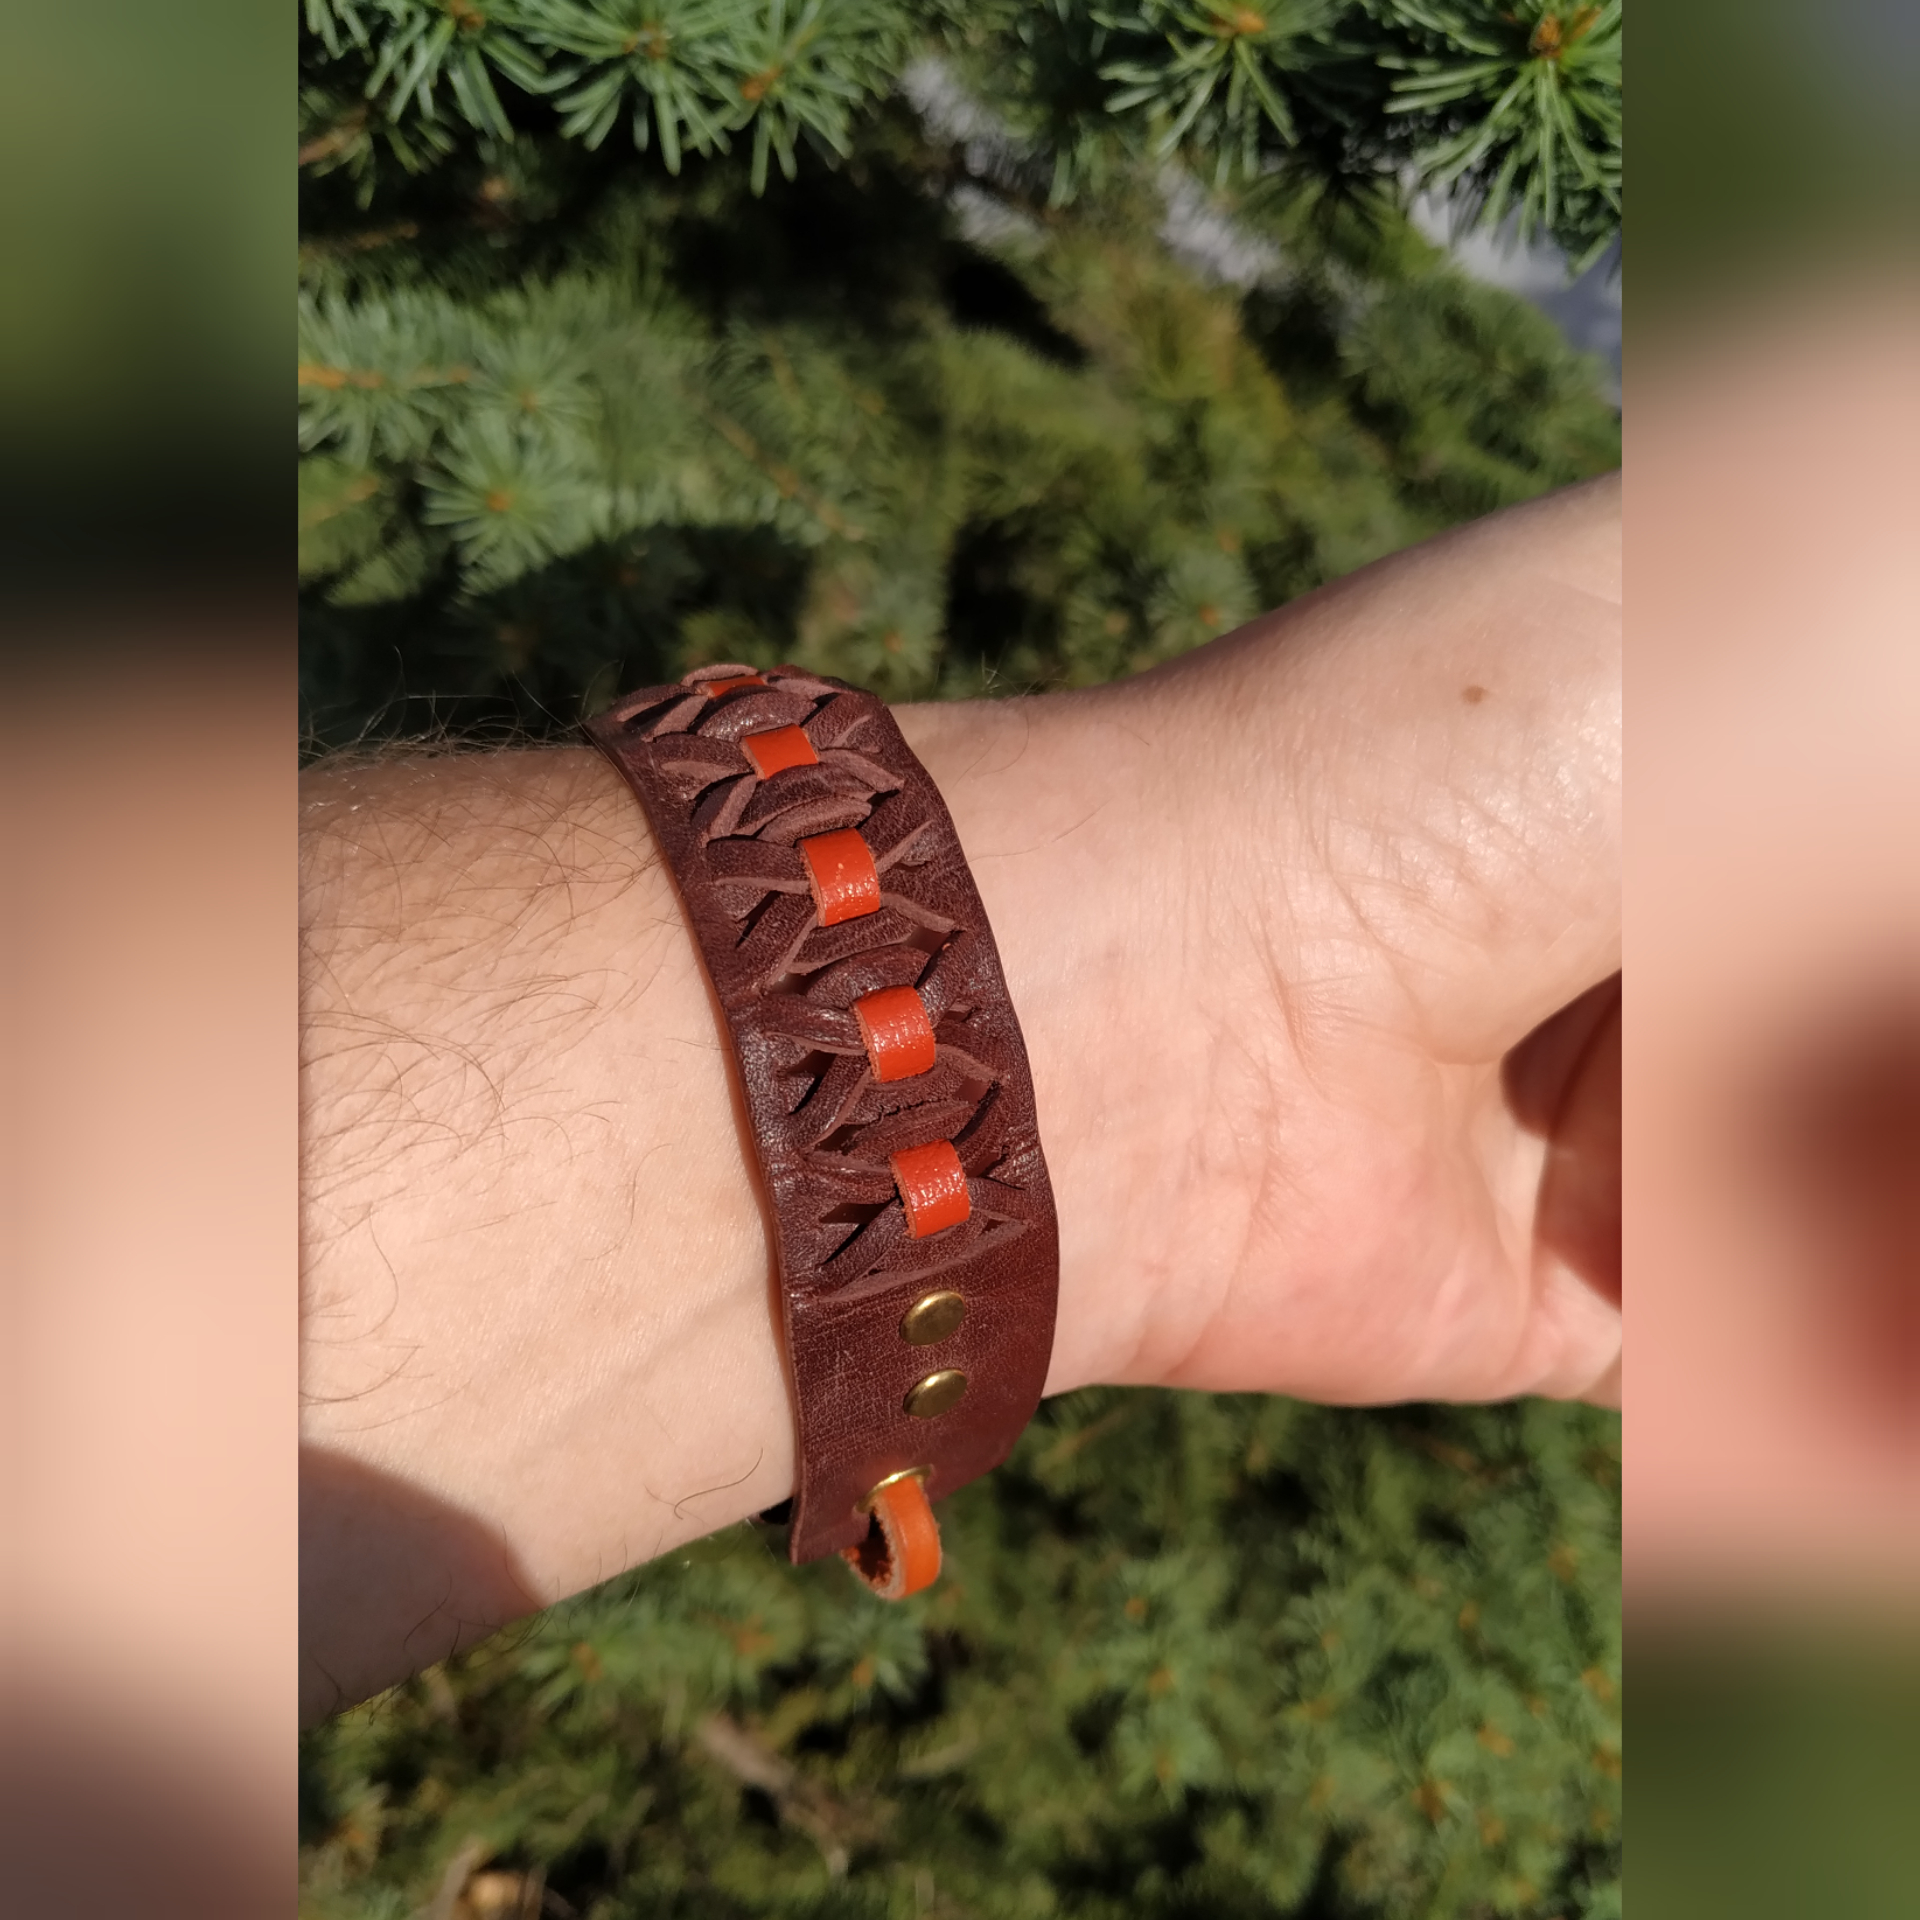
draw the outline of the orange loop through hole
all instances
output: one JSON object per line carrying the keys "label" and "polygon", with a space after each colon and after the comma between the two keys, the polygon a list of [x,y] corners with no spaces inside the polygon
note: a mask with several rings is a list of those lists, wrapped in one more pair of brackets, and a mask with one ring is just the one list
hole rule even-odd
{"label": "orange loop through hole", "polygon": [[822,926],[829,926],[876,912],[880,906],[879,878],[870,850],[857,829],[847,828],[801,840],[799,845]]}
{"label": "orange loop through hole", "polygon": [[844,1558],[879,1598],[898,1601],[932,1586],[940,1573],[942,1557],[939,1528],[919,1475],[906,1475],[880,1486],[871,1498],[869,1532],[859,1546],[844,1550]]}
{"label": "orange loop through hole", "polygon": [[808,736],[800,726],[791,725],[742,737],[740,744],[760,779],[765,780],[784,770],[818,764],[818,756]]}
{"label": "orange loop through hole", "polygon": [[919,993],[908,985],[868,992],[853,1004],[875,1081],[887,1083],[914,1077],[929,1071],[935,1065],[937,1049],[934,1031]]}
{"label": "orange loop through hole", "polygon": [[760,674],[750,672],[741,675],[700,683],[700,690],[710,698],[720,698],[737,691],[752,688],[766,687],[767,683]]}
{"label": "orange loop through hole", "polygon": [[909,1236],[921,1239],[965,1222],[970,1217],[970,1200],[967,1179],[956,1150],[951,1141],[940,1141],[891,1154],[888,1161],[906,1212]]}

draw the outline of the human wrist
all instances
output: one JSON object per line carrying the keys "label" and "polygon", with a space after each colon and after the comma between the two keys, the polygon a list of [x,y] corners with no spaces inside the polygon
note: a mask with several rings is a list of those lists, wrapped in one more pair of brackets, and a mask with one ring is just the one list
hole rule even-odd
{"label": "human wrist", "polygon": [[[903,721],[947,793],[1001,944],[1026,1031],[1062,1230],[1061,1319],[1050,1391],[1094,1380],[1272,1392],[1350,1403],[1589,1392],[1618,1360],[1617,1284],[1551,1230],[1540,1206],[1550,1138],[1564,1159],[1568,1111],[1523,1115],[1504,1082],[1503,1062],[1533,1029],[1619,968],[1619,555],[1617,482],[1605,481],[1536,502],[1379,564],[1164,667],[1113,686],[970,712],[922,708]],[[1575,1148],[1606,1173],[1599,1135]]]}
{"label": "human wrist", "polygon": [[[640,809],[597,754],[557,750],[402,762],[315,774],[308,786],[307,1395],[312,1488],[366,1506],[386,1482],[471,1524],[513,1568],[512,1581],[456,1599],[452,1610],[483,1619],[547,1601],[782,1499],[793,1487],[793,1415],[776,1330],[766,1218],[720,1017],[695,944]],[[958,801],[965,850],[984,852],[996,930],[1048,1027],[1073,1010],[1078,930],[1095,924],[1053,843],[1072,785],[1070,733],[1029,751],[1052,702],[902,714]],[[1079,1379],[1097,1377],[1102,1359],[1069,1301],[1060,1348]],[[1049,1060],[1085,1047],[1085,1036],[1047,1035]],[[361,1568],[371,1584],[435,1570],[402,1567]],[[326,1557],[346,1572],[337,1524]]]}
{"label": "human wrist", "polygon": [[[1157,1136],[1142,1102],[1157,1039],[1148,1011],[1139,1002],[1148,949],[1157,944],[1153,887],[1128,857],[1158,842],[1157,758],[1104,694],[1071,693],[999,701],[902,707],[895,712],[903,732],[942,790],[992,927],[1031,1063],[1041,1134],[1061,1223],[1060,1289],[1047,1393],[1128,1376],[1141,1321],[1152,1309],[1138,1282],[1143,1270],[1115,1242],[1120,1196]],[[1162,1103],[1180,1098],[1170,1085]]]}
{"label": "human wrist", "polygon": [[[1582,1391],[1618,1354],[1619,1315],[1536,1231],[1545,1142],[1503,1095],[1501,1058],[1541,1020],[1618,966],[1618,508],[1604,487],[1545,502],[1365,574],[1170,668],[1111,689],[897,713],[948,805],[994,932],[1027,1045],[1062,1233],[1059,1309],[1048,1392],[1102,1380],[1278,1392],[1346,1402]],[[318,780],[312,868],[309,1385],[315,1443],[446,1501],[523,1570],[530,1607],[781,1499],[791,1487],[793,1433],[760,1198],[717,1007],[640,809],[596,754],[488,756]]]}
{"label": "human wrist", "polygon": [[[417,1585],[413,1542],[436,1533],[451,1571],[414,1617],[368,1617],[349,1594],[319,1595],[309,1613],[317,1632],[336,1617],[346,1640],[324,1654],[345,1697],[354,1697],[505,1619],[782,1498],[791,1484],[792,1425],[770,1313],[765,1231],[707,987],[641,817],[597,755],[583,749],[434,759],[313,775],[307,784],[304,1385],[314,1527],[330,1528],[331,1550],[312,1555],[316,1579],[364,1577],[370,1602]],[[392,1642],[417,1627],[403,1662]]]}

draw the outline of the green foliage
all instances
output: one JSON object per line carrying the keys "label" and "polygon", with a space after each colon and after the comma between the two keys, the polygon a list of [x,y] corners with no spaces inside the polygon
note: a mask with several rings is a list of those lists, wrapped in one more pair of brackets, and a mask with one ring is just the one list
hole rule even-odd
{"label": "green foliage", "polygon": [[395,696],[423,686],[525,724],[567,724],[588,696],[711,658],[794,659],[907,698],[1100,680],[1153,663],[1439,527],[1613,465],[1619,440],[1593,372],[1532,309],[1465,281],[1391,210],[1293,226],[1287,202],[1245,209],[1248,230],[1284,249],[1287,271],[1248,296],[1195,275],[1155,237],[1166,207],[1151,184],[1119,184],[1065,212],[999,197],[1000,227],[968,240],[926,188],[939,153],[902,133],[860,151],[866,186],[819,172],[760,201],[738,167],[687,188],[605,191],[546,271],[500,272],[553,240],[555,221],[515,209],[563,195],[564,175],[491,176],[479,256],[409,244],[310,252],[302,319],[302,530],[313,719],[321,738],[424,720]]}
{"label": "green foliage", "polygon": [[[718,656],[797,659],[907,697],[1086,682],[1145,666],[1439,527],[1613,464],[1618,433],[1593,376],[1537,314],[1465,282],[1406,223],[1399,179],[1421,151],[1487,209],[1594,231],[1618,169],[1596,145],[1618,56],[1618,12],[1506,19],[1472,2],[1284,0],[1269,10],[1148,0],[1124,15],[1065,1],[926,12],[889,0],[307,0],[302,155],[308,176],[301,332],[301,550],[314,741],[448,718],[563,726],[618,685]],[[1188,166],[1220,182],[1206,210],[1270,262],[1250,296],[1183,265],[1163,239]],[[994,103],[973,134],[942,133],[886,101],[912,60],[958,98]],[[1547,111],[1564,72],[1581,105]]]}
{"label": "green foliage", "polygon": [[1420,115],[1450,132],[1430,140],[1421,154],[1422,175],[1430,186],[1471,188],[1471,204],[1484,223],[1497,225],[1513,212],[1523,239],[1549,233],[1560,240],[1579,271],[1599,257],[1618,230],[1621,208],[1622,0],[1568,10],[1553,0],[1525,0],[1500,13],[1456,0],[1385,0],[1393,15],[1420,36],[1428,51],[1389,60],[1412,71],[1396,84],[1388,112]]}
{"label": "green foliage", "polygon": [[894,1608],[871,1600],[836,1563],[790,1570],[767,1529],[743,1528],[560,1608],[321,1730],[306,1747],[305,1912],[309,1920],[363,1920],[424,1905],[456,1851],[529,1875],[579,1915],[1051,1915],[1123,1920],[1161,1915],[1618,1916],[1618,1426],[1615,1417],[1559,1406],[1345,1413],[1256,1398],[1094,1390],[1048,1405],[1009,1466],[944,1505],[949,1570],[934,1593]]}
{"label": "green foliage", "polygon": [[[714,658],[797,662],[909,698],[1096,682],[1151,664],[1449,524],[1614,465],[1619,425],[1590,366],[1531,308],[1463,279],[1403,216],[1400,175],[1426,147],[1496,128],[1456,178],[1524,208],[1540,171],[1512,102],[1444,92],[1438,65],[1519,31],[1477,7],[1443,30],[1401,5],[1235,9],[992,4],[929,17],[883,0],[308,0],[300,362],[304,697],[314,745],[369,733],[563,728],[622,689]],[[1577,1408],[1323,1412],[1273,1400],[1099,1391],[1047,1406],[1011,1466],[946,1503],[949,1576],[925,1599],[886,1609],[833,1566],[789,1569],[764,1531],[744,1528],[547,1614],[312,1735],[305,1754],[308,1920],[400,1920],[481,1859],[565,1915],[1435,1915],[1617,1916],[1617,1423]],[[883,98],[937,27],[944,85],[995,110],[954,132]],[[1181,203],[1227,223],[1257,272],[1209,272],[1176,230]],[[1590,217],[1580,165],[1556,147],[1553,223]]]}
{"label": "green foliage", "polygon": [[628,108],[634,146],[644,153],[656,128],[662,157],[670,173],[678,174],[684,149],[703,155],[727,149],[738,109],[739,83],[752,69],[744,64],[745,43],[756,9],[694,0],[684,5],[667,0],[616,0],[576,9],[555,31],[552,44],[575,59],[557,73],[554,90],[564,115],[560,131],[597,148]]}
{"label": "green foliage", "polygon": [[1269,129],[1288,145],[1297,138],[1295,119],[1287,100],[1289,78],[1326,61],[1332,26],[1341,9],[1337,0],[1281,0],[1258,9],[1234,0],[1206,0],[1200,9],[1150,0],[1132,16],[1096,15],[1139,51],[1101,67],[1102,77],[1122,84],[1104,103],[1111,114],[1145,107],[1153,130],[1153,150],[1166,158],[1186,145],[1216,154],[1216,180],[1223,184],[1237,170],[1250,178],[1260,171],[1262,137]]}
{"label": "green foliage", "polygon": [[1525,226],[1557,233],[1577,256],[1603,247],[1619,217],[1620,0],[1572,9],[1557,0],[1347,0],[1144,0],[1130,13],[1076,0],[915,5],[909,0],[304,0],[311,85],[303,95],[304,147],[315,165],[351,165],[370,199],[381,146],[406,169],[425,169],[448,155],[443,115],[497,142],[549,128],[596,148],[625,116],[639,149],[658,148],[670,174],[685,154],[725,153],[733,135],[750,129],[754,191],[764,187],[770,155],[791,180],[803,140],[828,159],[852,153],[851,125],[893,92],[910,58],[938,49],[959,60],[1010,127],[1024,127],[1050,150],[1056,203],[1133,156],[1182,154],[1223,184],[1236,173],[1251,180],[1306,137],[1345,145],[1344,165],[1384,181],[1411,170],[1428,186],[1468,181],[1485,218],[1496,223],[1516,207]]}
{"label": "green foliage", "polygon": [[540,54],[527,36],[516,8],[484,7],[475,0],[305,0],[306,24],[334,62],[358,50],[370,61],[363,95],[396,119],[411,112],[429,123],[438,116],[437,90],[444,82],[468,126],[509,139],[514,132],[495,85],[496,76],[523,90],[538,91],[545,82]]}

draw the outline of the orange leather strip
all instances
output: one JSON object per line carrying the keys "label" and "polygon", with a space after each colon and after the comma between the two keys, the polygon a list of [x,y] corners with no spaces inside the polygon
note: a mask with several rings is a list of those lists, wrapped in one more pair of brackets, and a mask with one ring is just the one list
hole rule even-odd
{"label": "orange leather strip", "polygon": [[915,1077],[930,1070],[935,1064],[937,1049],[934,1031],[919,993],[908,985],[873,991],[856,1000],[853,1006],[875,1081],[886,1083]]}
{"label": "orange leather strip", "polygon": [[764,780],[785,769],[818,764],[818,755],[803,728],[793,725],[744,736],[739,742],[759,777]]}
{"label": "orange leather strip", "polygon": [[923,1238],[965,1222],[970,1217],[970,1199],[966,1177],[952,1142],[940,1141],[890,1154],[889,1163],[906,1211],[909,1237]]}
{"label": "orange leather strip", "polygon": [[876,912],[880,906],[880,885],[872,854],[857,829],[847,828],[801,840],[798,845],[808,870],[809,882],[822,926],[829,926]]}
{"label": "orange leather strip", "polygon": [[908,1476],[881,1487],[872,1499],[872,1526],[864,1543],[842,1551],[848,1562],[880,1598],[900,1600],[929,1587],[939,1578],[942,1554],[938,1525],[920,1477]]}
{"label": "orange leather strip", "polygon": [[[985,914],[946,805],[879,699],[798,670],[727,662],[614,701],[589,729],[643,804],[723,1014],[764,1183],[797,1442],[787,1555],[799,1564],[858,1545],[876,1530],[871,1507],[900,1471],[925,1470],[928,1491],[957,1490],[1002,1461],[1045,1385],[1057,1292],[1057,1224],[1037,1131],[1030,1071]],[[941,1044],[932,1070],[886,1085],[876,1080],[854,1006],[869,994],[915,982]],[[894,1149],[966,1141],[960,1170],[947,1158],[949,1209],[908,1178],[921,1237],[912,1239],[888,1161]],[[741,738],[793,726],[805,729],[821,761],[758,782]],[[845,1221],[854,1195],[863,1214],[882,1198],[891,1203],[849,1241]],[[967,1211],[975,1166],[981,1167],[980,1223],[1009,1229],[979,1234]],[[878,1020],[869,1024],[883,1072],[895,1071]]]}

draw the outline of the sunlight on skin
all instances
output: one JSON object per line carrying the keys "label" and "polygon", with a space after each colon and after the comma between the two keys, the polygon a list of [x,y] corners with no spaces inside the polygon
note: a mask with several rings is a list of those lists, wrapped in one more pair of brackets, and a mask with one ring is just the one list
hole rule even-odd
{"label": "sunlight on skin", "polygon": [[[1502,1084],[1502,1056],[1619,966],[1619,488],[1609,479],[1513,511],[1366,570],[1173,665],[1119,686],[1037,700],[903,709],[900,722],[947,797],[981,889],[1027,1038],[1062,1229],[1061,1311],[1049,1391],[1102,1380],[1265,1390],[1346,1402],[1608,1392],[1619,1346],[1618,1273],[1576,1272],[1538,1214],[1553,1114],[1609,1110],[1605,1047],[1562,1048],[1540,1122],[1521,1124]],[[307,781],[307,1439],[338,1510],[315,1498],[308,1602],[315,1711],[360,1695],[509,1617],[767,1506],[791,1491],[792,1441],[760,1203],[712,998],[637,807],[597,754],[564,750],[321,770]],[[439,1518],[368,1533],[355,1500]]]}
{"label": "sunlight on skin", "polygon": [[1587,1391],[1608,1374],[1619,1348],[1618,1312],[1534,1234],[1546,1141],[1517,1123],[1501,1090],[1501,1058],[1543,1020],[1618,967],[1619,734],[1617,486],[1610,480],[1501,517],[1390,561],[1155,674],[1108,689],[1016,707],[911,710],[903,722],[954,805],[1027,1031],[1063,1224],[1063,1308],[1051,1389],[1100,1380],[1274,1390],[1341,1402]]}

